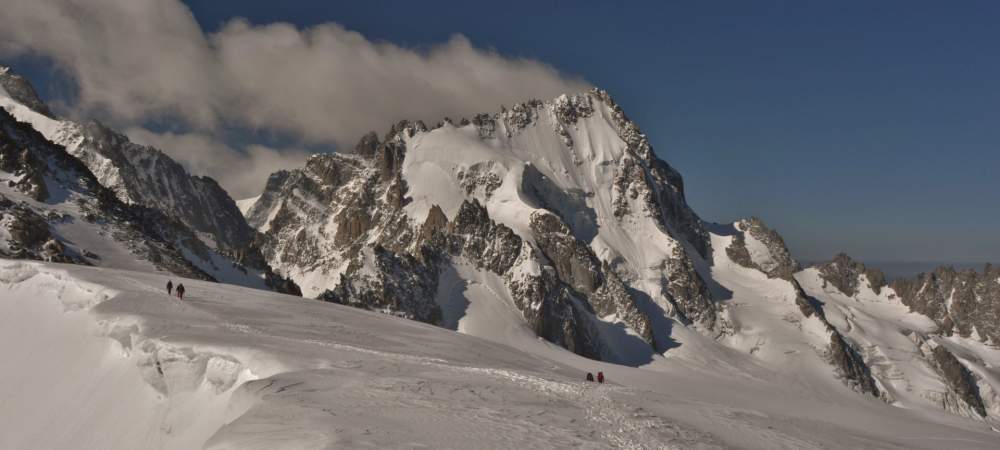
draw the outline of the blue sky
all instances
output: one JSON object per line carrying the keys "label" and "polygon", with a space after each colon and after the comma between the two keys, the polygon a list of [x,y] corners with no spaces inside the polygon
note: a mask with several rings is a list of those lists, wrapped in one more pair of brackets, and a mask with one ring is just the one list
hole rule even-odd
{"label": "blue sky", "polygon": [[[301,28],[333,21],[374,41],[386,41],[409,49],[443,44],[459,32],[477,48],[492,48],[504,56],[532,58],[608,90],[647,134],[659,154],[684,174],[690,203],[706,219],[719,222],[756,214],[779,231],[800,260],[825,259],[840,251],[871,261],[1000,261],[1000,125],[1000,4],[993,2],[740,2],[632,2],[625,6],[593,2],[505,2],[485,8],[479,2],[284,2],[203,0],[186,2],[205,32],[217,31],[229,18],[244,17],[256,25],[285,20]],[[40,84],[49,98],[61,95],[52,82]],[[43,77],[45,72],[22,59],[22,68]]]}

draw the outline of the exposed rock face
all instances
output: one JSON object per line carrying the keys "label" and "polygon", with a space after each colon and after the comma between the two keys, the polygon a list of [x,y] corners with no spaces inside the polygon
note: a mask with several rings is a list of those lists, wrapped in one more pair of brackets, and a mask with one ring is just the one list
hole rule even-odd
{"label": "exposed rock face", "polygon": [[666,276],[662,281],[662,291],[679,314],[682,321],[701,324],[710,330],[714,328],[717,316],[717,307],[703,279],[694,268],[690,259],[682,247],[674,247],[674,253],[672,257],[664,261],[664,272]]}
{"label": "exposed rock face", "polygon": [[836,328],[828,320],[820,302],[808,296],[792,275],[801,269],[799,264],[793,259],[784,242],[778,233],[767,227],[759,218],[754,217],[736,223],[736,233],[726,251],[731,260],[742,266],[759,270],[771,278],[783,279],[791,283],[795,293],[795,303],[805,318],[814,317],[821,321],[831,335],[827,354],[828,359],[847,386],[859,392],[878,397],[882,396],[869,367],[862,356]]}
{"label": "exposed rock face", "polygon": [[[625,324],[655,349],[649,307],[635,298],[637,284],[655,276],[660,285],[642,301],[669,304],[667,309],[684,323],[699,323],[710,329],[714,325],[717,307],[685,248],[687,244],[703,255],[708,254],[708,235],[699,219],[686,204],[680,175],[653,154],[646,139],[603,90],[543,101],[529,101],[492,115],[481,114],[460,122],[464,135],[487,142],[516,138],[523,133],[553,133],[570,165],[592,164],[599,151],[622,151],[622,158],[601,165],[614,171],[619,184],[609,194],[616,211],[606,219],[636,224],[650,222],[656,233],[674,243],[669,253],[652,264],[629,265],[611,255],[599,256],[591,246],[598,228],[594,192],[563,188],[561,176],[527,163],[520,168],[520,178],[512,178],[510,160],[487,158],[456,166],[451,174],[463,200],[446,208],[429,199],[428,209],[412,208],[413,194],[404,173],[411,142],[442,132],[453,133],[457,126],[447,119],[431,132],[420,122],[398,122],[379,140],[374,133],[364,136],[349,154],[314,155],[302,169],[274,173],[264,192],[247,214],[249,224],[265,234],[261,244],[269,264],[299,280],[310,280],[304,294],[355,306],[393,313],[434,323],[440,318],[435,299],[436,280],[442,264],[464,263],[502,277],[515,307],[539,336],[592,358],[608,356],[598,322],[605,317]],[[521,231],[494,220],[486,205],[511,181],[538,210],[526,213]],[[581,129],[603,123],[619,140],[622,150],[595,148],[597,144],[581,140]],[[397,272],[402,270],[415,275],[405,280]],[[392,291],[397,301],[385,296]]]}
{"label": "exposed rock face", "polygon": [[979,393],[975,378],[971,372],[961,364],[955,356],[943,346],[939,345],[932,350],[933,354],[933,358],[941,375],[947,382],[949,387],[957,396],[977,413],[981,416],[986,417],[986,412],[985,407]]}
{"label": "exposed rock face", "polygon": [[831,362],[838,371],[844,378],[848,386],[858,391],[879,397],[880,393],[869,368],[862,357],[853,347],[848,344],[842,335],[827,323],[831,330],[830,357]]}
{"label": "exposed rock face", "polygon": [[709,236],[697,214],[687,205],[682,175],[670,165],[656,156],[647,138],[635,123],[628,119],[624,112],[614,101],[606,91],[595,89],[589,94],[608,106],[611,112],[611,119],[619,136],[627,145],[629,152],[636,158],[622,158],[619,162],[618,173],[614,181],[615,207],[615,216],[621,218],[628,214],[631,208],[627,199],[639,200],[646,205],[644,209],[645,213],[657,219],[664,228],[676,233],[693,246],[703,258],[709,258],[710,252]]}
{"label": "exposed rock face", "polygon": [[[264,278],[267,286],[285,286],[282,291],[295,293],[294,285],[271,271],[256,244],[256,231],[249,227],[235,203],[225,190],[210,178],[189,175],[182,166],[157,149],[134,144],[126,137],[96,122],[82,124],[53,118],[28,82],[4,69],[0,69],[0,82],[3,86],[4,104],[18,119],[29,122],[44,134],[44,139],[63,148],[72,157],[87,168],[96,182],[159,232],[165,240],[183,246],[184,250],[200,261],[195,262],[213,273],[232,272],[227,266],[245,273],[250,270]],[[47,197],[46,184],[41,182],[38,174],[24,158],[25,149],[13,149],[22,153],[18,165],[24,174],[19,179],[20,189],[40,201]],[[0,165],[10,165],[10,158],[4,156]],[[9,148],[1,152],[6,155],[13,153]]]}
{"label": "exposed rock face", "polygon": [[792,275],[800,269],[799,265],[791,256],[782,238],[775,231],[769,229],[759,218],[753,217],[748,220],[743,220],[736,223],[736,227],[739,233],[734,236],[731,244],[726,250],[729,257],[735,262],[745,267],[758,269],[772,278],[792,279]]}
{"label": "exposed rock face", "polygon": [[828,350],[828,360],[847,386],[859,392],[885,399],[884,394],[880,391],[868,365],[861,354],[851,345],[840,331],[830,323],[820,302],[806,294],[797,280],[791,277],[790,281],[796,293],[795,303],[806,318],[815,317],[820,320],[830,334],[830,342]]}
{"label": "exposed rock face", "polygon": [[1000,268],[987,264],[981,273],[970,269],[958,271],[950,267],[940,267],[933,272],[924,274],[912,279],[902,279],[891,282],[890,286],[903,303],[913,310],[929,317],[941,326],[941,333],[950,334],[954,333],[964,337],[977,336],[981,339],[1000,344]]}
{"label": "exposed rock face", "polygon": [[540,250],[553,265],[560,280],[570,286],[579,296],[587,298],[594,309],[601,317],[615,314],[640,334],[649,343],[654,345],[650,319],[641,311],[623,283],[607,264],[599,262],[587,245],[575,238],[568,227],[554,214],[537,212],[532,215],[530,224]]}
{"label": "exposed rock face", "polygon": [[542,337],[575,352],[589,357],[601,358],[602,351],[597,332],[586,317],[587,310],[575,302],[573,290],[559,277],[557,269],[532,245],[525,242],[509,228],[491,220],[485,208],[475,200],[464,202],[455,218],[447,227],[448,234],[444,238],[444,247],[451,255],[468,259],[477,267],[502,275],[516,305],[529,325]]}
{"label": "exposed rock face", "polygon": [[247,224],[235,203],[225,190],[209,177],[192,176],[179,164],[157,149],[132,143],[125,136],[115,132],[97,122],[90,122],[79,129],[81,138],[78,144],[69,147],[70,153],[76,156],[97,174],[101,183],[113,190],[122,202],[138,204],[161,210],[188,225],[191,229],[211,236],[214,241],[209,243],[223,253],[233,256],[251,251],[250,244],[254,237],[253,231]]}
{"label": "exposed rock face", "polygon": [[323,300],[368,309],[381,311],[411,319],[435,324],[441,320],[441,309],[433,300],[437,286],[437,269],[434,261],[422,261],[408,254],[397,254],[378,246],[364,251],[370,253],[374,265],[367,270],[359,270],[342,275],[341,282],[332,290],[327,290],[318,297]]}
{"label": "exposed rock face", "polygon": [[839,253],[832,261],[816,266],[825,282],[829,283],[848,296],[853,296],[858,293],[863,275],[872,290],[877,294],[881,293],[882,288],[886,286],[885,276],[879,269],[868,268],[862,263],[854,260],[844,253]]}
{"label": "exposed rock face", "polygon": [[[968,315],[954,314],[957,299],[961,298],[961,288],[968,289],[973,299],[964,304],[990,305],[987,299],[990,286],[977,286],[977,281],[982,282],[980,275],[971,270],[964,273],[966,278],[962,280],[962,273],[946,268],[908,280],[897,280],[886,286],[881,272],[854,261],[846,255],[840,254],[832,261],[814,266],[823,282],[823,290],[831,286],[842,293],[859,301],[873,301],[871,294],[862,295],[861,283],[869,283],[875,295],[881,295],[884,289],[889,290],[889,297],[898,297],[904,305],[933,319],[941,326],[936,332],[948,334],[959,331],[960,327],[951,317],[957,317],[972,321],[970,327],[978,332],[977,320]],[[958,415],[986,417],[991,404],[988,400],[994,398],[991,386],[983,381],[960,361],[939,335],[904,329],[903,334],[907,336],[917,350],[912,359],[921,362],[932,370],[946,387],[944,392],[936,388],[920,391],[922,396],[940,405],[944,409]],[[1000,274],[988,266],[985,273],[994,272],[990,281],[999,285]],[[980,391],[980,385],[986,386],[987,398]],[[966,358],[979,359],[971,354],[965,354]],[[983,366],[982,360],[975,363]],[[985,293],[986,297],[975,297]]]}
{"label": "exposed rock face", "polygon": [[420,234],[420,239],[422,243],[430,240],[435,236],[435,234],[445,230],[449,222],[439,205],[433,205],[430,209],[426,219],[421,227]]}
{"label": "exposed rock face", "polygon": [[51,118],[52,114],[47,106],[40,98],[30,82],[21,76],[12,72],[9,68],[0,65],[0,88],[7,93],[10,97],[35,111]]}
{"label": "exposed rock face", "polygon": [[[161,269],[192,278],[211,279],[209,275],[191,264],[170,242],[192,235],[182,227],[176,228],[173,234],[166,234],[163,214],[122,204],[114,194],[99,183],[91,172],[79,161],[66,153],[63,147],[52,144],[27,124],[18,122],[5,110],[0,109],[0,169],[21,179],[12,186],[33,198],[34,204],[24,201],[16,203],[0,195],[0,224],[6,225],[9,241],[0,246],[0,254],[6,257],[36,259],[47,259],[59,262],[87,263],[81,255],[65,255],[66,250],[58,237],[53,235],[49,222],[62,220],[63,216],[51,209],[51,203],[64,201],[61,196],[75,195],[84,219],[99,220],[109,235],[129,248],[138,257],[149,261]],[[48,191],[37,186],[58,187],[60,197],[52,198]]]}
{"label": "exposed rock face", "polygon": [[486,210],[478,201],[465,201],[462,205],[455,217],[447,226],[448,236],[446,247],[449,252],[454,255],[461,255],[473,261],[478,267],[486,269],[497,274],[504,274],[512,268],[521,252],[522,240],[510,228],[496,223],[490,219]]}
{"label": "exposed rock face", "polygon": [[808,318],[815,315],[825,320],[825,315],[823,311],[822,306],[818,301],[809,297],[802,288],[798,281],[793,278],[791,281],[796,293],[795,303],[803,315]]}
{"label": "exposed rock face", "polygon": [[940,343],[937,337],[929,336],[916,332],[911,332],[908,337],[917,347],[922,358],[927,366],[936,372],[947,388],[947,392],[930,392],[923,394],[929,399],[939,403],[943,409],[959,415],[987,417],[986,405],[980,391],[977,377],[967,368],[960,361],[946,346]]}
{"label": "exposed rock face", "polygon": [[[386,191],[387,187],[369,161],[354,155],[331,154],[311,156],[302,169],[276,172],[270,176],[264,192],[247,214],[247,222],[265,233],[259,242],[269,263],[283,273],[289,274],[321,268],[346,270],[349,261],[358,256],[371,229],[387,225],[388,218],[383,212],[392,210],[377,193]],[[305,295],[314,296],[320,292],[306,288]],[[339,272],[329,272],[332,279],[339,279]],[[407,232],[395,238],[408,241]],[[315,224],[317,228],[309,228],[309,224]],[[395,248],[390,245],[383,245],[389,249]]]}
{"label": "exposed rock face", "polygon": [[587,295],[592,294],[601,282],[600,264],[592,255],[588,246],[577,240],[559,218],[552,214],[535,212],[531,218],[531,226],[540,250],[549,260],[553,262],[560,279],[582,294]]}
{"label": "exposed rock face", "polygon": [[0,256],[9,258],[28,259],[43,259],[42,244],[52,238],[46,219],[24,203],[16,204],[5,196],[0,195],[0,229],[6,230],[7,242],[0,242]]}
{"label": "exposed rock face", "polygon": [[377,152],[379,145],[378,135],[373,130],[361,138],[354,149],[354,154],[368,158],[373,157]]}

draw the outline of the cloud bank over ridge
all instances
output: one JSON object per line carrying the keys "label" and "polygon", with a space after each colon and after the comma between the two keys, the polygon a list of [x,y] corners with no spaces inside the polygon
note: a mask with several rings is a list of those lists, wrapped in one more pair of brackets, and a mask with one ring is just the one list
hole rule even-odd
{"label": "cloud bank over ridge", "polygon": [[[79,96],[70,107],[82,115],[97,114],[107,117],[145,143],[156,144],[197,173],[212,175],[238,196],[247,194],[247,188],[235,179],[256,178],[262,186],[267,173],[302,158],[299,150],[255,149],[233,149],[215,139],[223,125],[270,131],[296,137],[306,144],[349,146],[368,130],[382,131],[401,118],[435,121],[445,116],[460,117],[497,109],[499,105],[583,90],[589,86],[584,80],[562,74],[552,67],[536,60],[504,56],[492,50],[476,48],[467,38],[457,34],[444,43],[416,49],[370,40],[333,22],[302,29],[286,23],[255,25],[236,18],[210,34],[201,28],[189,8],[178,0],[38,0],[8,5],[0,18],[0,57],[37,55],[49,58],[76,82]],[[137,128],[150,121],[168,121],[193,131],[190,135],[154,133]],[[245,158],[237,163],[203,165],[207,152],[227,152],[222,159]],[[205,144],[203,149],[176,146],[198,145]]]}

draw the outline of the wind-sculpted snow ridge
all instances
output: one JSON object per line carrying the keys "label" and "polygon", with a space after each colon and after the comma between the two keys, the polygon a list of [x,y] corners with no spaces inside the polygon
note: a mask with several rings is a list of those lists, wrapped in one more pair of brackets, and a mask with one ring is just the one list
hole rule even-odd
{"label": "wind-sculpted snow ridge", "polygon": [[[747,448],[992,448],[997,434],[980,425],[870,401],[792,372],[737,362],[743,370],[718,372],[710,365],[676,365],[660,372],[593,362],[540,341],[525,341],[518,349],[416,322],[306,299],[228,285],[187,280],[188,294],[183,302],[164,293],[165,275],[0,259],[0,343],[5,381],[0,387],[0,448],[162,449],[349,448],[628,448],[632,449]],[[604,370],[609,382],[602,385],[583,381],[584,371]],[[475,278],[470,267],[460,268],[464,278]],[[511,320],[493,314],[492,322]],[[826,399],[823,409],[811,406]],[[476,279],[491,285],[489,276]]]}
{"label": "wind-sculpted snow ridge", "polygon": [[[233,201],[223,189],[211,178],[190,176],[180,165],[158,150],[134,144],[125,137],[95,122],[82,125],[71,121],[54,118],[29,83],[6,68],[0,68],[0,106],[6,117],[28,124],[46,140],[69,153],[61,160],[76,159],[89,169],[83,171],[125,205],[120,208],[142,213],[144,221],[181,252],[183,256],[208,275],[221,281],[281,290],[292,293],[297,292],[297,287],[272,272],[253,243],[256,233],[247,224]],[[8,172],[17,172],[13,162],[8,162]],[[43,183],[34,183],[37,189],[43,189]],[[41,192],[30,193],[38,198]],[[112,199],[106,198],[102,202],[109,203]]]}

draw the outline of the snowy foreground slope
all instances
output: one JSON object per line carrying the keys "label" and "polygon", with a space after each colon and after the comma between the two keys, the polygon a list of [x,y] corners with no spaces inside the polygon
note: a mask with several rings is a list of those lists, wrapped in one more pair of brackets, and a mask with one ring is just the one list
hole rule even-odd
{"label": "snowy foreground slope", "polygon": [[[181,303],[163,293],[166,275],[57,264],[0,260],[0,341],[4,379],[0,387],[0,448],[217,448],[609,448],[996,448],[999,436],[983,424],[929,410],[896,408],[874,398],[857,395],[837,383],[817,384],[786,370],[776,370],[754,364],[749,358],[728,358],[729,364],[662,361],[644,370],[588,360],[534,337],[497,314],[492,326],[506,334],[490,334],[493,339],[520,339],[520,350],[425,324],[338,305],[216,283],[184,280],[190,297]],[[612,383],[603,385],[582,382],[584,371],[604,370]],[[470,312],[499,306],[485,294]]]}

